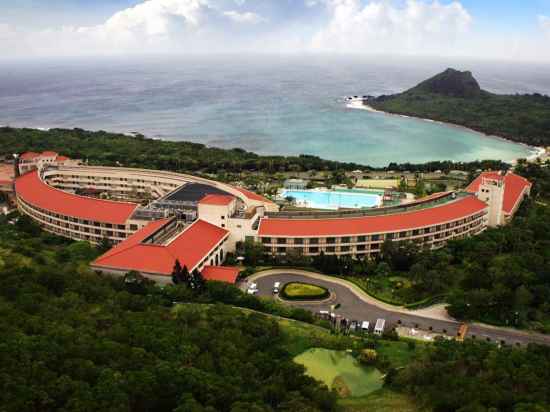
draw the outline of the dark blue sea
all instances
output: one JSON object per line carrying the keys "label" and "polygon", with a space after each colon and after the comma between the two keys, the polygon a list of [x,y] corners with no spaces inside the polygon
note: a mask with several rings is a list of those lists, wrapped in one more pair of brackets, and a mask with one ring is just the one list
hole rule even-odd
{"label": "dark blue sea", "polygon": [[173,140],[187,140],[227,148],[239,147],[263,154],[311,154],[330,159],[380,166],[392,162],[420,162],[435,160],[513,159],[530,155],[530,148],[462,129],[416,119],[411,119],[346,108],[342,98],[347,95],[395,93],[408,88],[448,67],[471,70],[484,88],[498,93],[550,92],[550,67],[544,66],[497,62],[420,60],[420,59],[359,57],[230,55],[213,57],[197,56],[179,58],[160,56],[121,58],[38,59],[0,61],[0,125],[48,128],[57,127],[142,133],[150,137]]}

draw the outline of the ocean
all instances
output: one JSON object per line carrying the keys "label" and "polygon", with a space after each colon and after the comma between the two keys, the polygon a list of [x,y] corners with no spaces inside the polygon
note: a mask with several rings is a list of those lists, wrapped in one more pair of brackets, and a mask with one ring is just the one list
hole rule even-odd
{"label": "ocean", "polygon": [[404,90],[448,67],[471,70],[484,88],[499,93],[550,92],[550,67],[534,65],[490,62],[435,60],[406,58],[330,56],[312,55],[298,56],[228,55],[178,57],[157,56],[122,58],[35,59],[0,61],[0,124],[17,127],[62,128],[79,128],[129,133],[138,132],[154,138],[192,141],[225,148],[239,147],[262,154],[294,155],[310,154],[333,160],[358,162],[365,165],[382,166],[392,162],[423,162],[433,160],[466,161],[480,159],[500,159],[508,161],[533,154],[527,147],[455,127],[425,121],[346,108],[342,98],[347,95],[388,94]]}

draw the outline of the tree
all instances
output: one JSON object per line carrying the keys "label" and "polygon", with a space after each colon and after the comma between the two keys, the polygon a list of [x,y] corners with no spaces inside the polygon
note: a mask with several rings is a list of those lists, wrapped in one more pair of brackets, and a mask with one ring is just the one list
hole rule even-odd
{"label": "tree", "polygon": [[97,246],[97,248],[100,254],[103,254],[110,250],[113,246],[111,240],[106,236],[102,238],[100,242]]}
{"label": "tree", "polygon": [[251,266],[256,266],[265,255],[265,248],[263,244],[259,242],[255,242],[254,240],[250,239],[246,239],[244,243],[244,253],[245,263]]}
{"label": "tree", "polygon": [[180,283],[190,286],[190,273],[186,265],[184,265],[182,271],[181,269],[180,278]]}
{"label": "tree", "polygon": [[401,193],[407,192],[408,188],[407,181],[405,177],[402,177],[400,180],[397,190],[399,192],[403,192]]}
{"label": "tree", "polygon": [[380,262],[377,266],[375,273],[376,276],[383,277],[388,277],[391,273],[391,269],[389,265],[385,262]]}
{"label": "tree", "polygon": [[424,180],[420,178],[419,177],[416,181],[415,189],[414,192],[417,197],[420,198],[426,195],[426,190]]}
{"label": "tree", "polygon": [[197,292],[202,290],[203,289],[206,282],[204,278],[200,272],[196,269],[194,269],[189,278],[189,284],[190,288]]}
{"label": "tree", "polygon": [[180,282],[181,273],[182,269],[180,262],[176,259],[172,273],[172,282],[175,284],[179,284]]}
{"label": "tree", "polygon": [[360,353],[358,358],[361,363],[367,365],[375,365],[377,361],[378,357],[377,351],[373,349],[362,349]]}
{"label": "tree", "polygon": [[295,197],[291,196],[287,196],[286,195],[285,200],[288,204],[294,204],[296,201]]}

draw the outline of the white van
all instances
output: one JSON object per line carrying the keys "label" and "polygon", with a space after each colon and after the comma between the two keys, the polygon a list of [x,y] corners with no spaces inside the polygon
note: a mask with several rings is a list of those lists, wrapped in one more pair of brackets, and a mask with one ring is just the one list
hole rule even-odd
{"label": "white van", "polygon": [[368,333],[370,324],[369,321],[363,321],[361,325],[361,330],[366,333]]}
{"label": "white van", "polygon": [[273,294],[278,294],[280,290],[281,283],[277,281],[277,282],[274,283],[273,290]]}
{"label": "white van", "polygon": [[374,333],[378,335],[382,335],[384,331],[385,325],[385,319],[379,319],[381,318],[377,319],[376,324],[374,329]]}

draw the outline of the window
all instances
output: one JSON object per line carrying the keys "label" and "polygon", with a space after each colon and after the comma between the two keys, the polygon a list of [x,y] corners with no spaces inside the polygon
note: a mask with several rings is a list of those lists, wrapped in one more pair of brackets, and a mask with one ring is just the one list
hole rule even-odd
{"label": "window", "polygon": [[357,242],[365,242],[366,240],[366,236],[358,236],[357,238]]}
{"label": "window", "polygon": [[330,253],[334,253],[335,251],[335,247],[333,246],[328,246],[326,249],[326,251]]}
{"label": "window", "polygon": [[350,241],[350,237],[342,237],[341,240],[342,243],[349,243]]}
{"label": "window", "polygon": [[364,251],[366,248],[366,246],[364,245],[358,245],[357,248],[358,251]]}
{"label": "window", "polygon": [[319,248],[317,247],[310,247],[309,250],[310,253],[317,253],[319,252]]}
{"label": "window", "polygon": [[372,241],[378,241],[379,239],[379,235],[372,235]]}
{"label": "window", "polygon": [[265,238],[262,238],[262,242],[263,244],[267,244],[271,243],[271,238],[267,237],[263,237]]}
{"label": "window", "polygon": [[294,244],[299,244],[299,245],[303,244],[303,239],[301,238],[295,238],[294,240]]}
{"label": "window", "polygon": [[326,243],[332,244],[335,243],[336,239],[334,237],[330,237],[326,239]]}
{"label": "window", "polygon": [[342,251],[340,252],[346,252],[350,251],[350,246],[341,246],[340,250]]}
{"label": "window", "polygon": [[277,244],[286,244],[286,238],[278,238],[277,240]]}
{"label": "window", "polygon": [[286,252],[286,248],[282,247],[278,247],[277,250],[278,253],[284,253]]}
{"label": "window", "polygon": [[317,238],[311,238],[309,241],[310,244],[317,244],[319,243],[319,239]]}

